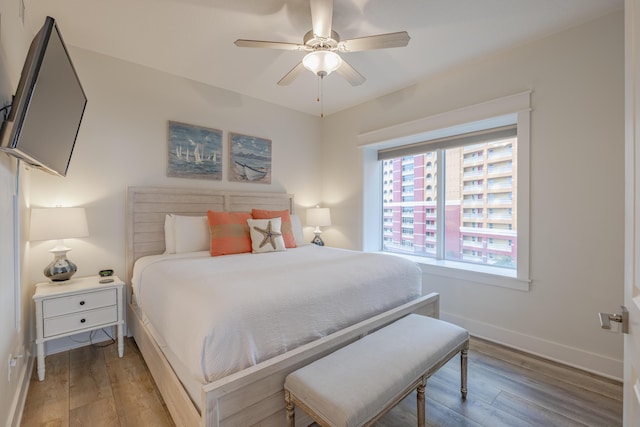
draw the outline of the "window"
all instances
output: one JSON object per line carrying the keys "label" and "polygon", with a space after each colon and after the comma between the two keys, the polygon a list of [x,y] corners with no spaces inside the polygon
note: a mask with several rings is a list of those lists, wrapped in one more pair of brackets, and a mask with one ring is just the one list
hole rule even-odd
{"label": "window", "polygon": [[[360,134],[358,144],[364,151],[364,172],[368,178],[364,183],[364,218],[363,249],[389,251],[410,257],[422,266],[423,271],[441,276],[522,290],[529,290],[529,157],[530,91],[487,102]],[[383,209],[391,209],[394,215],[413,219],[413,236],[403,235],[401,222],[394,223],[392,232],[383,236],[380,230]],[[397,168],[405,168],[402,185],[394,184],[394,194],[381,199],[382,177],[400,172]],[[410,185],[408,178],[415,180],[413,196],[401,191],[403,186]]]}
{"label": "window", "polygon": [[[402,194],[385,200],[382,210],[401,213],[410,204],[413,211],[411,216],[404,216],[401,224],[394,225],[398,232],[390,239],[384,239],[382,250],[387,252],[409,254],[423,257],[492,266],[498,269],[517,269],[517,227],[513,227],[517,222],[513,200],[517,190],[513,184],[513,175],[517,173],[517,148],[517,129],[515,125],[482,131],[480,142],[477,137],[468,143],[468,135],[460,138],[458,144],[447,139],[447,144],[435,150],[429,150],[434,143],[424,144],[425,152],[415,152],[410,156],[397,154],[396,150],[385,151],[382,155],[401,160],[386,163],[390,173],[397,172],[394,168],[401,164],[403,168],[414,164],[412,180],[423,180],[422,176],[416,175],[418,165],[425,164],[427,158],[433,158],[438,184],[426,186],[423,193],[407,183],[402,186]],[[494,157],[499,157],[501,164],[509,165],[508,170],[501,167],[499,176],[490,178]],[[427,234],[414,236],[413,245],[406,245],[407,238],[423,225],[426,231],[432,233],[427,245]],[[403,228],[402,224],[414,224],[414,229]],[[507,193],[493,191],[506,188],[512,190]],[[478,164],[466,166],[471,158]],[[488,183],[486,190],[482,185],[485,179]],[[483,244],[484,241],[500,243]]]}

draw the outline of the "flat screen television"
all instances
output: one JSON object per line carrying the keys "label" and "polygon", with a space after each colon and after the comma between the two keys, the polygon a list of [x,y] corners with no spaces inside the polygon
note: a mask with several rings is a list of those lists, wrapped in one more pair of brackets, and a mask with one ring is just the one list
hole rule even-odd
{"label": "flat screen television", "polygon": [[86,104],[87,99],[54,18],[47,17],[43,26],[31,43],[11,107],[9,115],[0,128],[0,150],[10,154],[33,166],[59,176],[66,176]]}

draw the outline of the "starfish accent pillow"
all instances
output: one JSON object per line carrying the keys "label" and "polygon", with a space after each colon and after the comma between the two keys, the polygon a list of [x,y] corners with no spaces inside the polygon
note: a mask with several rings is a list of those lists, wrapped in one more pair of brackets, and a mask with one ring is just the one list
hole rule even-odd
{"label": "starfish accent pillow", "polygon": [[252,253],[259,253],[281,251],[285,251],[286,249],[281,230],[281,218],[264,219],[247,219],[247,223],[249,227],[252,245]]}
{"label": "starfish accent pillow", "polygon": [[280,217],[281,221],[281,230],[286,248],[293,248],[298,247],[295,238],[292,226],[292,222],[290,214],[288,210],[268,210],[252,209],[252,219],[267,219]]}

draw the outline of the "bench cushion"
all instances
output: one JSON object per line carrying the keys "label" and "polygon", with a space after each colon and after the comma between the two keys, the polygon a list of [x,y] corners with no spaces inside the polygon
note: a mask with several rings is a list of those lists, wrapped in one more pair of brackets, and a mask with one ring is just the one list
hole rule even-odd
{"label": "bench cushion", "polygon": [[374,417],[412,384],[454,349],[468,340],[468,332],[460,327],[434,318],[411,314],[347,346],[292,373],[286,378],[285,387],[300,401],[313,410],[333,427],[360,426]]}

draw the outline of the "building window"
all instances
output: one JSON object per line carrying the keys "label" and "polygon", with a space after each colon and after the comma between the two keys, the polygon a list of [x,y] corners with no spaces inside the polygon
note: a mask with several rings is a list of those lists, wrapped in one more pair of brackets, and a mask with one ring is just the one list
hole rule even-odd
{"label": "building window", "polygon": [[[390,174],[397,172],[394,168],[427,163],[426,158],[436,159],[433,163],[438,184],[425,186],[425,192],[415,191],[415,185],[402,185],[402,194],[387,200],[381,208],[386,212],[391,211],[401,213],[410,204],[413,211],[412,216],[404,216],[401,224],[394,225],[400,233],[394,233],[398,241],[388,240],[383,242],[383,251],[468,263],[488,265],[501,269],[517,269],[517,212],[513,200],[517,195],[517,189],[513,184],[513,177],[517,172],[517,130],[514,125],[486,132],[485,140],[466,143],[464,137],[461,144],[451,146],[450,138],[446,147],[392,158],[402,161],[391,161],[383,168],[388,168]],[[496,157],[503,164],[509,164],[509,169],[500,169],[500,177],[488,178],[492,163]],[[412,247],[407,246],[403,238],[416,232],[423,224],[425,232],[415,234]],[[444,194],[443,207],[429,197],[434,193]],[[511,190],[507,193],[492,192],[506,187]],[[414,182],[426,178],[426,173],[424,177],[413,175]],[[414,224],[414,229],[403,228],[402,224]],[[473,166],[465,166],[471,159],[475,162]],[[481,185],[486,179],[488,184],[486,189]],[[501,243],[484,245],[484,241]]]}
{"label": "building window", "polygon": [[[529,290],[529,198],[530,91],[431,116],[358,135],[359,145],[364,151],[363,161],[366,177],[379,177],[364,181],[364,222],[363,249],[391,251],[411,257],[421,265],[424,273],[522,290]],[[404,245],[400,221],[394,222],[392,233],[383,238],[380,228],[383,209],[392,210],[394,217],[413,217],[412,247]],[[382,182],[384,175],[413,178],[414,196],[402,192],[402,185],[394,183],[393,193],[381,200]],[[436,123],[450,123],[449,127],[437,128]],[[402,173],[402,166],[412,171]]]}

